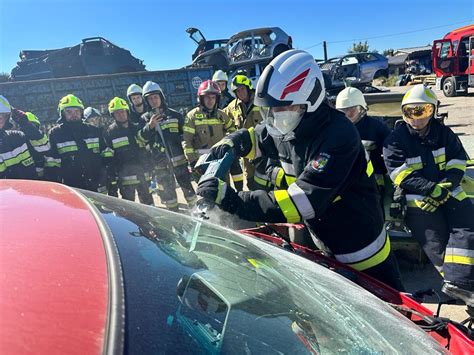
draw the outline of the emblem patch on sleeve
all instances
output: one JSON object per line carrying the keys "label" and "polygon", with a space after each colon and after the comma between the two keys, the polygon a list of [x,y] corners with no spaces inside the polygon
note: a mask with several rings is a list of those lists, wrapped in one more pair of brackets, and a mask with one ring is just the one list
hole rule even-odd
{"label": "emblem patch on sleeve", "polygon": [[312,169],[318,172],[323,172],[330,158],[330,155],[326,153],[320,153],[316,158],[315,160],[311,161],[310,165]]}

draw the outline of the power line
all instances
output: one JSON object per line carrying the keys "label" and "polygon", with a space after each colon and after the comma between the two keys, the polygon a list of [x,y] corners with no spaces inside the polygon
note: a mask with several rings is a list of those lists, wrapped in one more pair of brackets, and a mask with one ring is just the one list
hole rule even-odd
{"label": "power line", "polygon": [[[425,31],[430,30],[456,25],[472,21],[472,19],[468,19],[454,23],[430,27],[421,29],[402,32],[397,33],[374,36],[355,39],[345,40],[331,41],[327,41],[328,44],[346,43],[350,42],[353,43],[357,41],[364,41],[372,39],[384,38],[391,37]],[[317,46],[322,45],[323,41],[308,47],[304,48],[304,50],[310,49]]]}

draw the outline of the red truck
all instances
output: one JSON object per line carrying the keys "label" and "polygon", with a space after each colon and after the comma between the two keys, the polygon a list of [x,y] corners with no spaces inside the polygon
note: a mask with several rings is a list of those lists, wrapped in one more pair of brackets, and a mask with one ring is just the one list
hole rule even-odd
{"label": "red truck", "polygon": [[445,96],[450,97],[461,95],[466,95],[469,87],[474,87],[474,23],[452,31],[445,35],[443,39],[434,41],[432,49],[433,68],[437,78],[436,85],[438,89],[442,89]]}

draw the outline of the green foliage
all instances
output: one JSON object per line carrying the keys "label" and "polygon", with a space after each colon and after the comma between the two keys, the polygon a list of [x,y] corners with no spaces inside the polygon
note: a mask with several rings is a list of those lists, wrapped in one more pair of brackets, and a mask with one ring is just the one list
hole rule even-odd
{"label": "green foliage", "polygon": [[[359,41],[361,42],[355,43],[353,43],[352,48],[348,49],[348,53],[356,53],[369,52],[369,45],[367,41],[363,42]],[[376,52],[376,50],[372,50],[370,51]]]}
{"label": "green foliage", "polygon": [[391,49],[385,49],[382,54],[385,56],[393,56],[394,52],[394,49],[390,48]]}
{"label": "green foliage", "polygon": [[0,75],[0,82],[8,82],[9,80],[9,78],[10,74],[3,72],[1,72]]}

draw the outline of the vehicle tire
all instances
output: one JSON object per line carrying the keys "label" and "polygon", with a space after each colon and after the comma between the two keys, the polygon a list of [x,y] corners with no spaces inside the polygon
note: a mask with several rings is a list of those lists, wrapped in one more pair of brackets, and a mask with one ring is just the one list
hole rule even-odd
{"label": "vehicle tire", "polygon": [[277,45],[273,52],[273,58],[277,57],[280,54],[290,49],[287,46],[283,45]]}
{"label": "vehicle tire", "polygon": [[384,78],[388,78],[388,74],[387,70],[378,70],[374,75],[374,77],[372,78],[377,79],[382,77]]}
{"label": "vehicle tire", "polygon": [[448,77],[443,81],[442,88],[443,92],[446,97],[455,97],[457,93],[456,92],[456,82],[454,78],[452,77]]}

